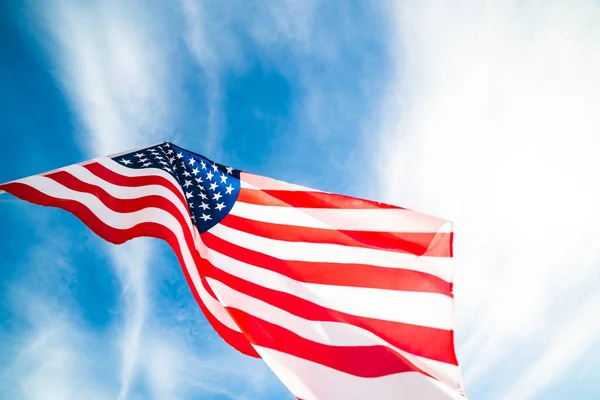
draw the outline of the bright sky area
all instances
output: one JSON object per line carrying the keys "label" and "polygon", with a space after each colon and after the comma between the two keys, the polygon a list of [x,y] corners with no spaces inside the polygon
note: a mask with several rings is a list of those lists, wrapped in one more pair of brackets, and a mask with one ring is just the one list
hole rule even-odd
{"label": "bright sky area", "polygon": [[[469,399],[600,399],[600,237],[600,74],[600,2],[589,0],[333,2],[310,0],[251,3],[244,1],[13,1],[0,4],[0,183],[100,156],[169,140],[226,165],[323,190],[385,201],[455,221],[456,347]],[[212,331],[194,300],[172,252],[158,240],[135,240],[120,247],[104,243],[67,212],[31,205],[2,194],[0,204],[0,399],[209,399],[213,400],[292,399],[263,362],[236,354]]]}

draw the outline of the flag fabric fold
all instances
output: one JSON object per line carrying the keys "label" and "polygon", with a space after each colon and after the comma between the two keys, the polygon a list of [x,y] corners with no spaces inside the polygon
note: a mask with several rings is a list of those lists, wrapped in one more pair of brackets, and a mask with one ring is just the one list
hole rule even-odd
{"label": "flag fabric fold", "polygon": [[392,205],[325,192],[244,172],[212,161],[168,142],[115,156],[103,157],[0,185],[0,189],[31,203],[62,208],[76,216],[104,240],[118,244],[140,236],[164,239],[174,251],[193,294],[213,329],[230,345],[246,355],[262,358],[290,391],[301,400],[330,399],[465,399],[454,347],[452,245],[453,234],[451,222]]}

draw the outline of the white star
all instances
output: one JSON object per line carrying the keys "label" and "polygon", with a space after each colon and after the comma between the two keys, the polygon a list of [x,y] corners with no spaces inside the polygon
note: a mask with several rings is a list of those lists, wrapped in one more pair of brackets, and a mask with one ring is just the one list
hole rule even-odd
{"label": "white star", "polygon": [[186,188],[191,185],[192,185],[192,182],[188,180],[186,180],[183,186],[185,188]]}
{"label": "white star", "polygon": [[201,178],[200,177],[196,177],[195,179],[197,183],[202,183],[203,182]]}
{"label": "white star", "polygon": [[207,215],[205,214],[203,212],[201,217],[205,222],[212,219],[210,215]]}
{"label": "white star", "polygon": [[213,163],[212,167],[215,172],[219,171],[218,170],[218,165],[217,167],[216,163]]}
{"label": "white star", "polygon": [[209,188],[209,189],[213,191],[218,187],[218,184],[216,182],[212,182]]}
{"label": "white star", "polygon": [[200,162],[202,169],[206,169],[206,164],[201,160]]}
{"label": "white star", "polygon": [[166,161],[162,160],[158,162],[166,166],[168,163]]}
{"label": "white star", "polygon": [[149,162],[144,164],[143,163],[142,167],[147,167],[151,165],[151,163]]}
{"label": "white star", "polygon": [[201,192],[200,195],[203,200],[207,199],[207,195]]}
{"label": "white star", "polygon": [[159,155],[155,155],[155,158],[160,160],[164,160],[164,158],[163,157]]}
{"label": "white star", "polygon": [[131,161],[130,161],[126,159],[122,158],[120,161],[125,165],[131,164]]}
{"label": "white star", "polygon": [[144,157],[144,154],[142,153],[137,153],[133,155],[138,158],[138,159]]}
{"label": "white star", "polygon": [[148,161],[149,160],[145,157],[140,159],[137,161],[141,163]]}
{"label": "white star", "polygon": [[177,158],[180,159],[184,157],[182,153],[180,152],[181,153],[177,153]]}
{"label": "white star", "polygon": [[208,178],[206,179],[212,180],[213,175],[212,171],[209,171],[209,172],[206,177]]}
{"label": "white star", "polygon": [[226,170],[228,174],[232,174],[232,172],[233,168],[231,167],[226,167]]}
{"label": "white star", "polygon": [[171,149],[170,148],[167,152],[167,154],[172,154],[175,152]]}
{"label": "white star", "polygon": [[191,175],[186,169],[183,173],[184,176],[187,177],[191,176]]}
{"label": "white star", "polygon": [[216,207],[218,211],[221,211],[224,207],[225,209],[225,204],[223,203],[218,203]]}
{"label": "white star", "polygon": [[194,207],[193,203],[189,203],[189,207],[191,208],[195,208]]}
{"label": "white star", "polygon": [[209,205],[203,202],[202,202],[200,207],[204,210],[209,209],[210,209]]}
{"label": "white star", "polygon": [[195,215],[194,216],[192,213],[191,218],[195,223]]}
{"label": "white star", "polygon": [[173,164],[175,160],[175,157],[170,157],[169,160],[170,163]]}
{"label": "white star", "polygon": [[218,201],[222,196],[220,193],[221,192],[217,192],[213,197],[213,199]]}
{"label": "white star", "polygon": [[231,194],[231,193],[234,189],[234,188],[231,184],[227,187],[226,188],[226,194]]}
{"label": "white star", "polygon": [[227,177],[227,176],[223,174],[219,177],[221,178],[221,183],[226,183]]}
{"label": "white star", "polygon": [[196,186],[202,191],[205,191],[204,185],[203,187],[200,183],[199,185]]}
{"label": "white star", "polygon": [[162,168],[167,171],[170,172],[171,172],[171,168],[167,166],[163,166]]}
{"label": "white star", "polygon": [[170,144],[169,143],[165,143],[164,146],[165,147],[170,147]]}
{"label": "white star", "polygon": [[194,165],[196,161],[195,159],[190,157],[189,164],[189,165],[193,166]]}
{"label": "white star", "polygon": [[194,168],[192,171],[193,174],[196,175],[199,173],[199,169],[198,168]]}
{"label": "white star", "polygon": [[193,193],[191,192],[185,192],[186,199],[188,199],[192,197],[193,197]]}

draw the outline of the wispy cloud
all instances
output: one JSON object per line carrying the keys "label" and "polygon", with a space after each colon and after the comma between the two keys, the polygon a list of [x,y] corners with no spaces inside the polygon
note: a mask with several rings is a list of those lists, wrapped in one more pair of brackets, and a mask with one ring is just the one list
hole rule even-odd
{"label": "wispy cloud", "polygon": [[[357,145],[370,138],[360,136],[363,115],[371,113],[374,98],[379,94],[386,65],[381,30],[372,28],[380,25],[381,15],[378,9],[356,4],[290,0],[258,6],[242,1],[234,1],[224,7],[205,1],[181,0],[185,24],[184,41],[200,68],[199,78],[207,92],[210,112],[209,132],[222,131],[212,143],[219,143],[226,135],[257,138],[255,146],[269,156],[244,158],[261,160],[248,168],[258,173],[275,170],[277,174],[287,171],[277,177],[307,184],[347,191],[353,185],[314,171],[314,159],[327,156],[330,161],[329,168],[346,172],[353,167],[357,173],[364,170],[353,162],[362,147]],[[272,78],[282,85],[274,91],[269,82],[264,82],[242,93],[226,91],[246,79],[265,79]],[[254,114],[250,124],[235,124],[236,116],[248,111],[249,107]],[[230,152],[239,154],[256,149],[247,139]],[[202,148],[213,148],[217,158],[223,150],[203,139]],[[236,108],[228,108],[228,101],[237,101],[240,97],[246,100]],[[272,122],[266,132],[260,121]],[[264,100],[277,102],[261,108]],[[279,151],[267,152],[269,145],[276,147]]]}
{"label": "wispy cloud", "polygon": [[109,2],[74,2],[52,3],[45,11],[44,15],[51,38],[51,54],[56,57],[59,82],[65,87],[71,104],[81,123],[80,143],[90,154],[103,155],[160,141],[168,134],[168,122],[172,112],[172,86],[168,60],[172,50],[161,29],[163,23],[156,17],[153,7],[147,7],[141,2]]}
{"label": "wispy cloud", "polygon": [[[144,367],[152,397],[156,399],[174,399],[193,398],[200,394],[224,396],[236,400],[251,400],[257,398],[263,398],[274,393],[270,384],[273,377],[270,371],[262,366],[262,361],[241,356],[233,353],[209,351],[200,355],[189,352],[184,346],[177,345],[183,343],[180,333],[176,330],[167,330],[158,328],[153,332],[162,334],[148,337],[145,343],[149,350],[145,352]],[[280,392],[278,398],[282,397]]]}
{"label": "wispy cloud", "polygon": [[[536,361],[510,388],[504,396],[505,399],[515,400],[528,399],[548,388],[566,377],[572,377],[581,376],[591,372],[593,367],[589,365],[583,365],[579,362],[593,348],[598,346],[598,334],[600,330],[600,319],[597,315],[600,304],[600,295],[597,291],[584,301],[578,301],[577,310],[571,315],[562,320],[562,326],[557,329],[556,333],[547,344],[543,353]],[[597,355],[593,361],[597,360]]]}
{"label": "wispy cloud", "polygon": [[[207,117],[212,142],[215,147],[220,129],[220,69],[232,66],[234,51],[224,52],[227,35],[222,33],[209,41],[202,36],[215,26],[203,18],[200,4],[183,1],[181,10],[162,8],[160,4],[141,2],[74,2],[52,3],[37,15],[45,22],[43,31],[49,33],[49,40],[45,43],[56,65],[57,77],[80,124],[77,139],[90,158],[177,137],[170,128],[177,125],[179,113],[185,114],[184,105],[175,103],[186,95],[179,92],[186,78],[178,75],[178,60],[189,62],[178,43],[184,39],[205,76],[205,83],[209,89]],[[137,239],[121,246],[106,246],[122,288],[122,297],[113,334],[118,340],[102,335],[104,349],[118,354],[116,366],[103,370],[100,378],[114,374],[113,369],[121,370],[119,378],[94,393],[112,398],[133,399],[140,395],[139,389],[157,399],[174,399],[205,394],[219,394],[235,399],[252,399],[273,389],[274,377],[260,360],[248,360],[230,350],[220,341],[201,351],[190,349],[181,327],[165,324],[155,311],[162,306],[155,304],[152,289],[162,268],[155,264],[173,261],[159,256],[157,241]],[[60,331],[51,342],[45,342],[44,349],[62,349],[71,358],[78,354],[68,365],[77,366],[82,357],[97,357],[89,352],[99,348],[97,342],[78,345],[69,339],[75,335],[85,341],[100,335],[92,329],[83,329],[72,317],[59,326]],[[79,381],[69,380],[61,384],[60,390],[47,385],[50,370],[39,380],[40,390],[51,391],[60,397],[65,391],[76,393],[81,382],[99,382],[94,370],[88,372],[83,364]],[[39,327],[39,336],[46,336],[57,329],[52,324]],[[57,308],[67,307],[68,299],[61,297]],[[220,48],[214,48],[212,42],[220,43]],[[46,301],[38,298],[32,304]],[[152,281],[148,269],[152,266]]]}
{"label": "wispy cloud", "polygon": [[[13,398],[32,400],[77,399],[107,400],[123,396],[122,385],[112,372],[121,350],[118,344],[111,338],[114,332],[98,330],[84,323],[76,308],[69,305],[68,298],[32,291],[29,282],[31,275],[22,281],[10,287],[9,300],[26,329],[23,333],[0,333],[4,364],[0,369],[1,395]],[[146,391],[128,393],[128,398],[176,399],[217,396],[238,400],[249,400],[274,394],[270,383],[272,376],[266,368],[261,368],[261,361],[222,351],[222,346],[196,354],[187,348],[180,328],[160,326],[149,326],[140,340],[140,348],[137,356],[140,361],[140,372],[147,387]],[[54,283],[69,275],[61,270],[54,270]],[[50,255],[48,245],[39,249]],[[281,393],[274,392],[277,398],[281,398]]]}
{"label": "wispy cloud", "polygon": [[213,157],[217,157],[220,151],[219,140],[224,127],[223,82],[223,73],[243,63],[243,52],[235,37],[231,25],[232,13],[224,12],[222,16],[217,10],[223,10],[218,6],[210,12],[204,1],[180,0],[180,7],[184,25],[182,37],[200,72],[196,77],[204,88],[207,101],[207,130],[202,137],[203,149]]}
{"label": "wispy cloud", "polygon": [[8,282],[4,285],[3,300],[13,316],[6,323],[6,330],[0,331],[0,351],[3,363],[0,367],[0,397],[36,400],[49,399],[78,399],[83,397],[95,400],[114,399],[116,380],[106,372],[115,362],[116,353],[110,344],[106,346],[106,333],[91,330],[83,324],[76,310],[76,302],[72,297],[71,287],[77,279],[76,269],[73,263],[73,244],[66,239],[72,236],[68,229],[53,225],[55,214],[22,204],[37,222],[34,234],[41,238],[40,243],[36,245],[18,261],[21,273],[17,279]]}
{"label": "wispy cloud", "polygon": [[[51,45],[58,67],[58,79],[65,88],[72,106],[81,122],[78,140],[90,156],[104,155],[158,142],[164,139],[171,111],[168,59],[170,49],[165,46],[165,38],[160,36],[160,25],[152,11],[140,2],[110,2],[81,2],[54,3],[45,10],[45,17],[53,40]],[[120,343],[122,351],[120,399],[126,399],[135,380],[139,365],[141,341],[148,315],[149,303],[146,272],[152,251],[148,241],[138,240],[118,247],[107,246],[123,288],[124,315]]]}
{"label": "wispy cloud", "polygon": [[118,399],[126,399],[135,379],[140,360],[140,355],[144,331],[150,305],[149,294],[147,288],[147,273],[149,262],[153,252],[148,241],[136,240],[126,245],[110,249],[114,265],[120,278],[123,289],[123,294],[126,312],[123,322],[123,329],[121,333],[121,341],[120,345],[122,358],[122,383]]}
{"label": "wispy cloud", "polygon": [[[15,398],[37,400],[47,399],[51,400],[58,399],[72,400],[84,398],[94,400],[114,399],[111,382],[100,379],[107,374],[101,369],[108,366],[110,354],[92,354],[91,348],[102,349],[100,338],[80,326],[74,325],[64,304],[59,306],[46,298],[37,298],[33,295],[22,290],[17,300],[21,303],[20,311],[26,318],[30,328],[25,336],[18,339],[20,349],[11,362],[11,370],[6,373],[4,390],[8,398]],[[105,363],[97,363],[95,360],[104,358]],[[4,341],[11,338],[3,337]]]}
{"label": "wispy cloud", "polygon": [[[598,284],[599,244],[597,231],[600,215],[596,210],[600,197],[598,145],[600,94],[600,6],[594,1],[515,2],[439,1],[431,0],[391,6],[390,50],[395,53],[396,72],[390,76],[390,86],[379,118],[380,146],[374,158],[380,160],[382,194],[394,202],[456,221],[456,296],[458,317],[457,340],[468,393],[485,387],[485,398],[517,398],[514,391],[506,394],[506,385],[523,375],[517,386],[522,398],[534,398],[564,371],[564,366],[581,360],[600,333],[600,325],[588,322],[597,318],[593,300],[586,300]],[[571,313],[571,324],[563,324],[564,313]],[[570,350],[579,339],[577,351]]]}

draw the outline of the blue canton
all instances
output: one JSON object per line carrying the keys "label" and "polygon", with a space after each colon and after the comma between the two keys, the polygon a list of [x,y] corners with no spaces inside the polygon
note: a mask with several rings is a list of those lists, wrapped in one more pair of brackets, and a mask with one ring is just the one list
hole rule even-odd
{"label": "blue canton", "polygon": [[217,224],[230,212],[240,192],[240,171],[214,162],[205,157],[178,147],[168,142],[159,145],[114,157],[113,160],[126,167],[136,169],[157,168],[165,171],[175,178],[179,184],[185,196],[192,220],[200,233],[204,233]]}

